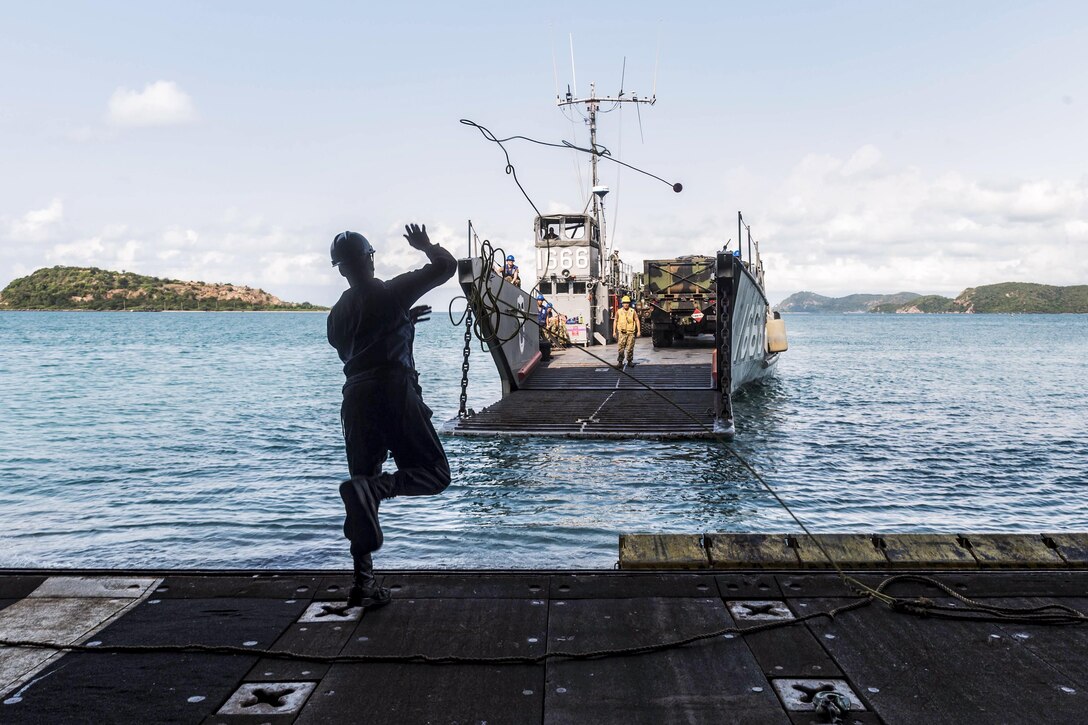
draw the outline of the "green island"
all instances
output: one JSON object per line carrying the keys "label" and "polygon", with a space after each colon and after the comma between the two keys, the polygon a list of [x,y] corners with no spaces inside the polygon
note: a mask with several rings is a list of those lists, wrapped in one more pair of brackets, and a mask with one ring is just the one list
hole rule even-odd
{"label": "green island", "polygon": [[866,312],[874,306],[884,304],[905,304],[919,297],[918,293],[904,292],[889,295],[871,294],[854,294],[837,298],[829,297],[806,291],[793,294],[778,304],[775,309],[781,312],[847,313]]}
{"label": "green island", "polygon": [[0,310],[178,311],[295,311],[328,309],[306,302],[298,303],[286,302],[262,290],[240,285],[175,280],[96,268],[57,266],[41,269],[11,282],[0,293]]}
{"label": "green island", "polygon": [[800,292],[790,296],[775,307],[779,312],[852,313],[865,312],[891,314],[958,314],[1019,313],[1053,314],[1066,313],[1088,313],[1088,285],[1056,286],[1032,283],[1008,282],[969,288],[955,298],[906,292],[889,295],[870,295],[858,294],[837,298],[827,297],[810,292]]}

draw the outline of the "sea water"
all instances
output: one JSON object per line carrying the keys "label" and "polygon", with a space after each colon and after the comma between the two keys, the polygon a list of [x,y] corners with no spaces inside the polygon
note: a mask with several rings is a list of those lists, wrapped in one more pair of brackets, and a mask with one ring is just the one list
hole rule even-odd
{"label": "sea water", "polygon": [[[325,339],[325,315],[297,313],[118,313],[0,312],[0,567],[342,568],[349,565],[337,486],[347,473],[339,420],[341,365]],[[787,315],[790,350],[782,356],[775,380],[737,395],[735,452],[746,458],[812,531],[1047,532],[1088,529],[1087,316]],[[596,568],[614,565],[620,532],[798,531],[797,525],[724,445],[713,441],[604,441],[537,438],[443,438],[453,473],[453,484],[439,497],[391,499],[381,506],[386,545],[375,557],[379,568]],[[438,313],[417,332],[416,355],[426,399],[439,423],[456,416],[465,330]],[[475,345],[470,358],[468,405],[478,410],[500,396],[493,362]]]}

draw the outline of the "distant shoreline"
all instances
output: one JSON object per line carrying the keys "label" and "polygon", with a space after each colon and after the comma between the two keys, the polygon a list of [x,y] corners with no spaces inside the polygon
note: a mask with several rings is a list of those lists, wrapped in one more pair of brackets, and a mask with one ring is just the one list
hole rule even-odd
{"label": "distant shoreline", "polygon": [[855,294],[834,298],[807,291],[794,293],[774,306],[777,312],[908,314],[1079,314],[1088,313],[1088,285],[1056,286],[1023,282],[1004,282],[965,289],[957,298],[906,292],[890,294]]}
{"label": "distant shoreline", "polygon": [[1073,312],[1069,311],[1017,312],[1002,311],[998,312],[908,312],[901,312],[895,313],[867,311],[802,310],[785,310],[780,312],[781,315],[848,316],[868,316],[879,315],[887,317],[905,317],[928,316],[959,317],[1000,316],[1032,316],[1065,315],[1076,316],[1088,314],[1088,312]]}

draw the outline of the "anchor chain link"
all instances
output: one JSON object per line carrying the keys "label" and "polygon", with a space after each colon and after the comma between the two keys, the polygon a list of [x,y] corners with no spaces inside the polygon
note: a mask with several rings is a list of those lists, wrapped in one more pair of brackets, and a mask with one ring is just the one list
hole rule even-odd
{"label": "anchor chain link", "polygon": [[475,414],[475,412],[467,408],[467,396],[468,380],[470,365],[470,358],[472,335],[472,320],[473,316],[471,307],[470,305],[465,314],[465,331],[463,355],[461,387],[458,417],[463,419]]}

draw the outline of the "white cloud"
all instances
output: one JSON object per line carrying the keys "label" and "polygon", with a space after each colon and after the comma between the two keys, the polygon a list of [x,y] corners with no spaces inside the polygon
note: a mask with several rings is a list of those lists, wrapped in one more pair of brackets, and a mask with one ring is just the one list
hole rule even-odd
{"label": "white cloud", "polygon": [[262,284],[272,286],[309,284],[313,285],[320,284],[327,278],[325,255],[313,252],[300,254],[276,253],[262,256],[260,260],[260,278]]}
{"label": "white cloud", "polygon": [[1088,180],[1019,180],[995,182],[950,172],[929,176],[914,167],[889,168],[876,147],[859,148],[846,163],[830,155],[810,155],[800,161],[786,179],[759,204],[760,211],[750,214],[754,229],[763,240],[772,299],[803,289],[833,295],[866,292],[910,291],[953,295],[970,286],[1006,281],[1031,281],[1052,284],[1082,284],[1088,281],[1088,256],[1073,248],[1088,235]]}
{"label": "white cloud", "polygon": [[197,113],[191,97],[179,88],[174,82],[161,80],[148,84],[141,92],[122,87],[115,90],[109,101],[107,119],[113,125],[123,127],[137,127],[175,125],[189,123],[197,119]]}
{"label": "white cloud", "polygon": [[[741,169],[723,170],[724,198],[736,198],[764,253],[769,293],[773,302],[801,289],[836,296],[859,292],[887,293],[903,291],[954,296],[967,287],[1006,281],[1026,281],[1057,285],[1088,284],[1088,179],[991,179],[950,171],[927,172],[912,166],[898,166],[875,147],[862,147],[846,155],[812,154],[801,158],[785,176],[753,183]],[[711,252],[736,233],[736,220],[731,211],[708,212],[698,206],[670,214],[627,214],[620,247],[625,261],[640,267],[643,259]]]}
{"label": "white cloud", "polygon": [[858,149],[845,164],[842,168],[840,173],[844,176],[850,176],[870,170],[881,160],[882,156],[881,152],[875,146],[867,144]]}
{"label": "white cloud", "polygon": [[[403,222],[389,225],[383,234],[374,234],[367,237],[376,249],[375,260],[375,270],[378,277],[387,279],[403,272],[420,267],[427,261],[423,253],[411,247],[404,237],[405,231]],[[451,227],[440,224],[431,224],[427,230],[430,241],[441,245],[456,256],[464,256],[466,243],[463,234],[456,234]],[[327,254],[322,256],[322,260],[325,265],[329,264],[325,259]]]}
{"label": "white cloud", "polygon": [[106,251],[106,247],[101,236],[96,236],[67,243],[54,245],[45,255],[47,261],[57,264],[74,266],[96,262],[101,259]]}
{"label": "white cloud", "polygon": [[27,212],[23,217],[14,221],[10,224],[9,234],[12,239],[18,241],[41,241],[48,238],[55,230],[64,217],[63,203],[61,199],[55,197],[48,207]]}
{"label": "white cloud", "polygon": [[175,227],[171,227],[162,232],[161,237],[161,243],[168,248],[173,247],[192,247],[196,246],[199,239],[199,233],[192,229],[183,229]]}
{"label": "white cloud", "polygon": [[1070,241],[1077,241],[1083,243],[1088,242],[1088,221],[1081,219],[1074,219],[1065,223],[1064,228],[1064,232]]}
{"label": "white cloud", "polygon": [[120,270],[133,270],[143,259],[144,243],[139,239],[123,236],[127,228],[122,225],[111,225],[95,235],[70,242],[56,244],[46,250],[44,254],[45,261],[52,264],[71,266],[92,266]]}

